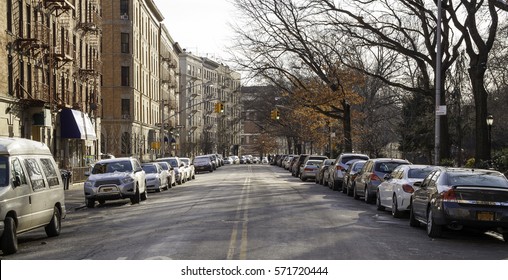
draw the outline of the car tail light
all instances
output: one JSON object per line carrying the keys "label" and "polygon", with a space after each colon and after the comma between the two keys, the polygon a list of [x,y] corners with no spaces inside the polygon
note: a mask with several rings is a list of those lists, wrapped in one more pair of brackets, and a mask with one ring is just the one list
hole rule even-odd
{"label": "car tail light", "polygon": [[413,187],[411,185],[407,184],[403,184],[402,187],[403,191],[407,193],[413,193],[414,191]]}
{"label": "car tail light", "polygon": [[374,173],[373,172],[370,176],[370,180],[373,181],[381,181],[381,179]]}
{"label": "car tail light", "polygon": [[305,168],[304,171],[312,171],[315,169],[311,168]]}
{"label": "car tail light", "polygon": [[448,189],[450,190],[441,193],[441,194],[443,201],[449,201],[447,202],[456,201],[457,197],[454,189]]}

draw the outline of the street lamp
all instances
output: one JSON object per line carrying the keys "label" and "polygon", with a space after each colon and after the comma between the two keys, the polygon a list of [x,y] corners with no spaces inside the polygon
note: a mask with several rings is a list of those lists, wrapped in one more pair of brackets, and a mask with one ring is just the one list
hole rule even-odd
{"label": "street lamp", "polygon": [[489,114],[486,119],[486,121],[488,128],[489,147],[489,158],[491,158],[492,140],[492,135],[491,133],[492,127],[494,120],[493,116],[490,114]]}

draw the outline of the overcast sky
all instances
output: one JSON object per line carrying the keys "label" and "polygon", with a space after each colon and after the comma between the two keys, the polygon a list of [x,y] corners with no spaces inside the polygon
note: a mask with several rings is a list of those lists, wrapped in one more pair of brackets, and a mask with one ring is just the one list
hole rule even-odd
{"label": "overcast sky", "polygon": [[165,18],[164,23],[173,39],[180,44],[181,47],[198,55],[205,56],[212,58],[226,58],[225,49],[228,45],[229,38],[231,38],[231,31],[226,22],[232,22],[234,8],[229,0],[153,0]]}

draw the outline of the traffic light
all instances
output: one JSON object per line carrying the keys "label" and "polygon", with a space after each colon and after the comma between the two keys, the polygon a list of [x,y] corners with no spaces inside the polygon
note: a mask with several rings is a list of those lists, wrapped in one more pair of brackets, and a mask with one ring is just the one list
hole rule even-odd
{"label": "traffic light", "polygon": [[280,114],[278,109],[273,109],[271,112],[271,119],[276,120],[278,120],[280,118]]}
{"label": "traffic light", "polygon": [[220,102],[216,102],[218,103],[215,103],[214,108],[214,112],[217,113],[224,113],[224,104]]}

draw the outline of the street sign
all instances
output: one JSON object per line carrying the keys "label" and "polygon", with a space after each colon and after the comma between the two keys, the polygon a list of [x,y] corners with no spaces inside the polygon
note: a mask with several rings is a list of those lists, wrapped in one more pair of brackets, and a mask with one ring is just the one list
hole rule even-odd
{"label": "street sign", "polygon": [[436,108],[436,115],[439,116],[447,115],[447,109],[446,105],[441,105]]}

